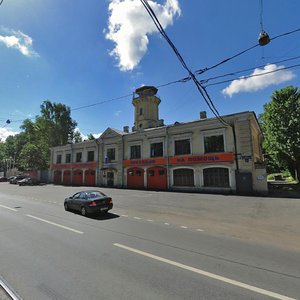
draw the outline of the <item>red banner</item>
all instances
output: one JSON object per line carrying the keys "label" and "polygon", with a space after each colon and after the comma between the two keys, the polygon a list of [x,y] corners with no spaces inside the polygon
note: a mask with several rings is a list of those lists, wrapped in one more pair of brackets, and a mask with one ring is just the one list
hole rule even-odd
{"label": "red banner", "polygon": [[135,166],[141,166],[158,165],[164,165],[167,163],[167,159],[165,158],[149,158],[147,159],[141,159],[125,160],[123,161],[123,165],[124,167]]}
{"label": "red banner", "polygon": [[228,153],[210,154],[199,155],[183,156],[177,156],[171,157],[168,162],[172,165],[183,164],[189,164],[204,163],[208,163],[229,162],[233,162],[234,158],[234,156],[232,152],[226,152]]}
{"label": "red banner", "polygon": [[49,167],[52,169],[76,169],[76,168],[80,169],[85,168],[96,168],[97,166],[97,162],[87,162],[85,163],[76,163],[70,164],[72,163],[66,164],[53,164]]}

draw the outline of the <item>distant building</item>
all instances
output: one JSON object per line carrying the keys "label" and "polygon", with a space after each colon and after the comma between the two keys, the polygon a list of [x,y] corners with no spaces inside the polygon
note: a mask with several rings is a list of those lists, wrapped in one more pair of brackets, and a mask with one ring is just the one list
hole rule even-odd
{"label": "distant building", "polygon": [[136,90],[136,95],[132,102],[134,106],[134,125],[130,133],[128,125],[121,130],[109,128],[96,140],[51,148],[51,167],[52,181],[57,184],[90,185],[138,189],[161,190],[177,190],[203,192],[238,193],[245,194],[258,193],[262,194],[267,193],[266,171],[264,166],[261,147],[262,139],[262,133],[254,112],[244,112],[228,115],[221,117],[232,126],[222,124],[217,118],[207,118],[205,112],[200,112],[199,120],[188,122],[176,122],[170,125],[164,125],[164,121],[159,118],[159,111],[158,107],[161,101],[156,95],[157,88],[149,86],[145,86]]}

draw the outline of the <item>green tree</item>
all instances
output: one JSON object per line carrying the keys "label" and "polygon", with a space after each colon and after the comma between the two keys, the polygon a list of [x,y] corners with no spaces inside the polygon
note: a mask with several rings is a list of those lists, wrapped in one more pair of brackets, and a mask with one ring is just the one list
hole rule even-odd
{"label": "green tree", "polygon": [[265,138],[264,143],[264,147],[267,154],[272,161],[273,165],[277,166],[282,169],[287,169],[290,171],[294,178],[299,179],[300,171],[300,93],[299,89],[291,86],[290,86],[274,92],[271,97],[271,101],[264,105],[264,111],[261,117],[264,134]]}
{"label": "green tree", "polygon": [[79,143],[83,141],[83,139],[80,132],[78,130],[74,132],[72,140],[73,143]]}
{"label": "green tree", "polygon": [[41,116],[36,118],[36,124],[43,133],[47,137],[48,141],[50,147],[54,146],[63,145],[68,143],[70,136],[72,139],[78,122],[72,120],[71,116],[70,108],[60,103],[53,103],[48,100],[43,102],[41,106]]}
{"label": "green tree", "polygon": [[46,169],[48,166],[49,161],[48,158],[48,151],[49,151],[46,145],[39,144],[27,143],[23,148],[20,154],[19,161],[20,170],[21,169],[25,170],[28,169],[32,169],[36,168],[41,169]]}
{"label": "green tree", "polygon": [[88,140],[95,140],[95,136],[94,138],[93,134],[88,134],[87,136]]}
{"label": "green tree", "polygon": [[70,138],[73,139],[73,138],[77,124],[70,116],[70,108],[60,103],[53,103],[48,100],[42,103],[41,108],[41,116],[36,116],[35,121],[29,119],[25,120],[21,126],[22,132],[17,138],[17,140],[26,139],[18,153],[18,164],[21,169],[26,169],[30,168],[43,169],[48,168],[50,156],[50,147],[67,144]]}

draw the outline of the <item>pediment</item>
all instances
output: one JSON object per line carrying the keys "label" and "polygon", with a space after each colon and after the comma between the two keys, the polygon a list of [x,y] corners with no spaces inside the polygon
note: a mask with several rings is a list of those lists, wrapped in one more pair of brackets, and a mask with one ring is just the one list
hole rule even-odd
{"label": "pediment", "polygon": [[102,135],[99,137],[103,139],[108,138],[120,137],[123,135],[120,133],[121,132],[111,128],[107,128],[102,134]]}

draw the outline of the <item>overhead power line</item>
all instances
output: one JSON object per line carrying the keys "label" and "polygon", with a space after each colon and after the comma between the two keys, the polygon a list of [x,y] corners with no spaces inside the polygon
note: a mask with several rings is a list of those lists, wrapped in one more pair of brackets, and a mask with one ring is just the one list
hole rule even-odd
{"label": "overhead power line", "polygon": [[269,71],[264,72],[259,74],[254,74],[246,76],[244,76],[228,80],[221,81],[205,85],[205,87],[207,87],[221,84],[231,82],[236,80],[252,78],[253,77],[265,76],[265,75],[281,71],[289,69],[294,68],[300,67],[300,64],[296,64],[298,65],[287,66],[289,67],[283,67],[275,70]]}
{"label": "overhead power line", "polygon": [[183,58],[176,47],[175,46],[166,33],[163,28],[147,0],[140,0],[146,10],[150,16],[158,30],[168,43],[172,49],[185,70],[188,72],[190,78],[192,79],[196,86],[202,97],[205,101],[211,111],[219,121],[225,125],[230,125],[226,123],[226,122],[220,115],[218,111],[207,92],[205,88],[201,86],[200,82],[197,79],[194,74],[189,68],[185,62]]}
{"label": "overhead power line", "polygon": [[[206,67],[193,72],[189,69],[182,57],[174,45],[165,32],[154,13],[150,6],[146,0],[140,0],[146,9],[150,16],[154,22],[158,30],[163,36],[167,41],[175,53],[179,60],[183,66],[188,72],[189,76],[163,84],[155,86],[158,88],[165,87],[174,84],[181,83],[185,83],[192,80],[211,111],[222,123],[225,122],[221,117],[212,100],[206,90],[206,87],[213,85],[230,82],[235,80],[239,78],[213,83],[207,85],[203,85],[203,84],[216,79],[235,75],[243,72],[250,71],[263,66],[259,66],[229,73],[213,77],[207,79],[197,80],[196,75],[200,75],[225,63],[259,46],[259,44],[256,44],[229,57],[209,67]],[[133,93],[106,100],[100,101],[90,104],[78,107],[72,108],[69,110],[74,111],[79,110],[91,107],[126,98],[133,95],[131,94]],[[282,33],[270,39],[273,40],[289,35],[293,34],[300,31],[300,28],[288,32]],[[276,70],[255,75],[255,76],[261,76],[266,75],[270,73],[281,71],[285,69],[294,68],[299,66],[297,65],[293,65],[288,67],[287,67]],[[279,63],[299,58],[300,56],[271,63],[274,64]],[[22,122],[26,119],[21,119],[17,120],[9,120],[13,123],[18,122]],[[33,121],[36,118],[34,117],[32,118],[25,118]],[[249,78],[254,76],[254,75],[250,75],[243,78]],[[3,0],[0,0],[0,5],[2,4]],[[6,124],[2,127],[5,127],[9,124]]]}
{"label": "overhead power line", "polygon": [[131,94],[129,94],[115,98],[114,98],[107,100],[101,101],[91,104],[82,106],[75,108],[71,108],[70,111],[74,111],[79,110],[85,108],[87,108],[102,104],[114,101],[119,100],[126,98],[129,98],[127,97],[132,96],[132,92]]}
{"label": "overhead power line", "polygon": [[[235,71],[221,75],[216,76],[205,79],[201,79],[200,82],[202,84],[208,83],[209,81],[213,80],[230,76],[234,76],[238,74],[246,72],[255,70],[256,69],[262,68],[266,66],[266,64],[262,64],[264,65],[261,65],[245,69],[237,71]],[[296,56],[296,57],[289,58],[284,60],[277,61],[268,63],[268,65],[273,64],[278,64],[293,60],[300,59],[300,56]],[[232,80],[234,80],[233,78]]]}
{"label": "overhead power line", "polygon": [[[221,61],[209,67],[206,67],[195,71],[194,73],[197,74],[202,74],[205,72],[215,68],[237,57],[261,45],[258,43],[246,49],[241,51],[236,54]],[[300,28],[294,30],[281,34],[280,34],[272,38],[270,38],[271,41],[288,35],[293,34],[300,31]]]}

